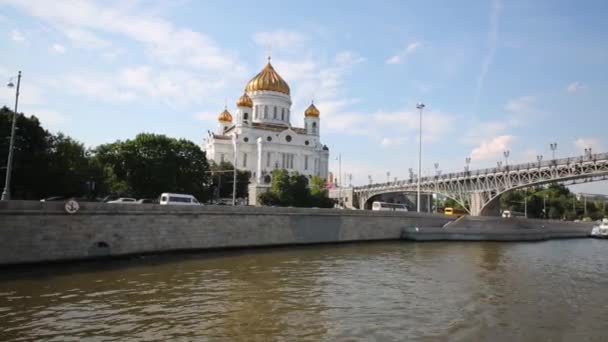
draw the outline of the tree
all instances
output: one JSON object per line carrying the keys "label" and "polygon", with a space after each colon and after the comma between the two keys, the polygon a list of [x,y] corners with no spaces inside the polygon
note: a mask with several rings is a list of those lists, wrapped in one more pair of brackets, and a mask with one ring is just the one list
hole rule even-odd
{"label": "tree", "polygon": [[[51,142],[51,134],[42,127],[39,121],[35,116],[27,117],[23,114],[17,114],[16,119],[16,132],[14,142],[11,188],[11,199],[39,199],[49,194],[49,187],[55,180],[49,177],[47,172],[49,165],[49,153]],[[1,107],[0,112],[0,181],[3,189],[6,175],[6,169],[10,139],[13,112],[6,107]]]}
{"label": "tree", "polygon": [[[218,164],[213,161],[210,166],[211,174],[211,187],[213,190],[213,197],[218,198],[223,198],[232,197],[233,189],[233,173],[234,167],[232,163],[224,161]],[[237,169],[237,189],[236,193],[237,197],[242,198],[247,196],[249,181],[251,174],[249,171],[242,171]],[[219,172],[221,171],[230,171],[228,172]]]}
{"label": "tree", "polygon": [[97,163],[110,168],[104,170],[106,183],[105,187],[115,190],[119,189],[126,192],[132,196],[140,198],[155,198],[164,192],[190,193],[204,202],[208,197],[208,172],[209,167],[205,154],[198,146],[188,140],[171,138],[161,135],[143,133],[136,136],[134,140],[119,141],[109,144],[100,145],[92,152]]}
{"label": "tree", "polygon": [[272,172],[272,180],[270,190],[259,195],[258,200],[264,205],[306,207],[317,207],[330,208],[334,206],[334,201],[329,199],[323,178],[317,177],[311,177],[310,183],[307,177],[296,172],[290,175],[287,170],[281,169],[277,169]]}

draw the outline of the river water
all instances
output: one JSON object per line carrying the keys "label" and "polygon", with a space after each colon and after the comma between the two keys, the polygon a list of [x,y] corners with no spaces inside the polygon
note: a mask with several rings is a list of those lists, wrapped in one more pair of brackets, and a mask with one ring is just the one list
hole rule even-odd
{"label": "river water", "polygon": [[0,341],[165,341],[358,341],[452,340],[473,341],[604,341],[608,339],[608,240],[577,239],[529,243],[426,243],[392,242],[295,247],[136,258],[98,262],[87,262],[2,270],[0,277]]}

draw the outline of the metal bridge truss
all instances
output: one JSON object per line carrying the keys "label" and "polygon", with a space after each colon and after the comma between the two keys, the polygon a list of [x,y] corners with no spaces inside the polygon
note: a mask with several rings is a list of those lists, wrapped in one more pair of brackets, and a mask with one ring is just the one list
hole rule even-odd
{"label": "metal bridge truss", "polygon": [[[608,179],[608,153],[602,153],[570,158],[556,159],[542,162],[512,165],[502,167],[468,171],[421,178],[421,192],[441,194],[453,199],[467,210],[470,214],[475,216],[484,215],[484,211],[496,203],[501,194],[516,189],[551,183],[562,183],[569,184],[586,181],[596,181]],[[417,178],[412,179],[393,182],[373,184],[354,188],[354,194],[358,199],[359,207],[364,208],[366,202],[374,196],[386,193],[405,192],[417,192]]]}

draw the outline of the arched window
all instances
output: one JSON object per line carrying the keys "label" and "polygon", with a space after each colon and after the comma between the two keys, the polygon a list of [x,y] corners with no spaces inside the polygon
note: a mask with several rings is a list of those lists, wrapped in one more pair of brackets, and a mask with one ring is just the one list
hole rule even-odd
{"label": "arched window", "polygon": [[281,111],[281,120],[285,120],[285,108],[282,108]]}
{"label": "arched window", "polygon": [[278,107],[274,106],[273,115],[273,119],[275,119],[276,121],[277,117],[277,108]]}
{"label": "arched window", "polygon": [[315,132],[316,134],[317,130],[316,122],[313,122],[312,125],[312,130],[314,134]]}
{"label": "arched window", "polygon": [[265,105],[264,108],[264,119],[267,119],[268,117],[268,106]]}
{"label": "arched window", "polygon": [[248,120],[248,114],[246,111],[243,115],[243,119],[246,120]]}
{"label": "arched window", "polygon": [[254,109],[254,118],[257,120],[259,117],[259,105],[256,105]]}

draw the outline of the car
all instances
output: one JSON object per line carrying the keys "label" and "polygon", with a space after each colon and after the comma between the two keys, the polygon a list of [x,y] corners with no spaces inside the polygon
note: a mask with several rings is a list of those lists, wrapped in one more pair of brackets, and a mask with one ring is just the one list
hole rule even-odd
{"label": "car", "polygon": [[154,199],[145,198],[141,199],[140,199],[136,202],[139,204],[157,204],[159,203],[158,199]]}
{"label": "car", "polygon": [[106,202],[106,203],[113,204],[137,204],[137,203],[136,199],[132,198],[118,198],[118,199]]}
{"label": "car", "polygon": [[187,194],[165,193],[161,194],[159,204],[164,205],[202,205],[193,195]]}
{"label": "car", "polygon": [[68,199],[64,196],[52,196],[50,197],[44,198],[39,201],[41,202],[60,201],[62,201]]}

